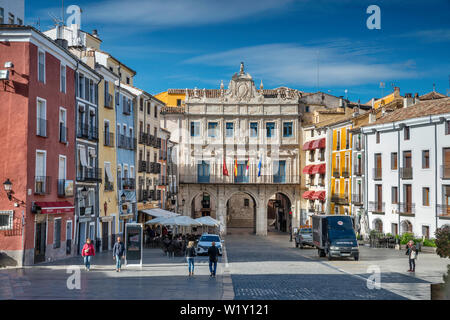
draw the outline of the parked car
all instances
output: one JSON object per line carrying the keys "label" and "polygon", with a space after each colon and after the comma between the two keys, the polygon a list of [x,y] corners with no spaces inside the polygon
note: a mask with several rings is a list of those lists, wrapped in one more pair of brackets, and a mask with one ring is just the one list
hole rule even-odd
{"label": "parked car", "polygon": [[197,255],[207,255],[209,247],[211,247],[213,241],[214,243],[215,241],[215,246],[218,248],[220,257],[222,254],[222,247],[223,241],[220,237],[219,235],[213,234],[203,234],[200,238],[197,244],[196,251]]}
{"label": "parked car", "polygon": [[304,245],[313,246],[314,246],[312,234],[312,228],[300,228],[297,232],[295,238],[295,244],[298,249],[299,246],[301,250],[302,249]]}

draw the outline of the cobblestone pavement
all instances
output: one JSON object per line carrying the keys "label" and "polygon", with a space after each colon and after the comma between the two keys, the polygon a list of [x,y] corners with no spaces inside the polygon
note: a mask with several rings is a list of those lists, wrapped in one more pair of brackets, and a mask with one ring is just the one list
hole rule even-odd
{"label": "cobblestone pavement", "polygon": [[[311,248],[297,249],[286,234],[270,233],[268,237],[260,237],[252,235],[230,235],[225,238],[224,256],[219,261],[216,279],[210,279],[207,257],[196,257],[195,277],[188,277],[187,265],[184,257],[166,257],[160,249],[144,249],[143,267],[124,267],[121,273],[115,272],[111,252],[99,253],[93,258],[91,272],[83,270],[81,257],[70,258],[54,262],[40,264],[32,267],[4,269],[0,269],[0,299],[172,299],[213,300],[230,299],[267,299],[272,300],[333,299],[430,299],[430,283],[442,282],[442,275],[446,270],[446,265],[450,263],[449,259],[441,259],[434,254],[420,254],[417,263],[417,271],[414,275],[407,273],[408,263],[403,251],[360,247],[360,261],[346,260],[329,260],[317,257],[317,250]],[[66,272],[69,266],[77,266],[81,267],[80,290],[67,288],[67,280],[71,274]],[[367,289],[367,279],[370,275],[369,267],[379,267],[381,272],[381,289]]]}
{"label": "cobblestone pavement", "polygon": [[[403,252],[390,249],[376,249],[361,247],[360,261],[346,259],[329,261],[325,258],[319,258],[315,248],[301,249],[295,248],[294,242],[289,242],[289,237],[284,234],[270,233],[267,238],[252,236],[227,236],[226,241],[228,253],[228,267],[232,275],[232,282],[236,299],[378,299],[430,299],[430,283],[442,282],[442,275],[446,270],[446,265],[450,263],[449,259],[442,259],[434,254],[420,254],[417,263],[417,272],[413,275],[407,272],[408,262]],[[368,289],[367,280],[371,274],[369,267],[378,267],[381,272],[381,289]]]}

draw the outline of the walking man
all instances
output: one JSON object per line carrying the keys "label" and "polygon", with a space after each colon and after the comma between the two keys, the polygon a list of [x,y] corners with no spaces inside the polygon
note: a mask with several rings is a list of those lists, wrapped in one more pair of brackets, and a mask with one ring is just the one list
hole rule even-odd
{"label": "walking man", "polygon": [[91,259],[92,256],[95,256],[95,250],[90,238],[87,238],[85,243],[82,249],[82,257],[84,258],[85,270],[90,271],[90,267]]}
{"label": "walking man", "polygon": [[216,273],[217,264],[219,252],[218,248],[215,246],[215,242],[213,241],[211,246],[208,250],[209,261],[210,277],[215,277]]}
{"label": "walking man", "polygon": [[117,241],[114,245],[113,250],[113,259],[117,260],[116,261],[116,272],[120,272],[121,270],[121,259],[124,258],[124,253],[125,249],[124,245],[121,241],[121,238],[119,237],[118,236]]}
{"label": "walking man", "polygon": [[409,256],[409,263],[410,269],[407,271],[410,272],[415,272],[415,261],[417,258],[418,251],[412,240],[410,240],[407,245],[407,249],[405,254]]}

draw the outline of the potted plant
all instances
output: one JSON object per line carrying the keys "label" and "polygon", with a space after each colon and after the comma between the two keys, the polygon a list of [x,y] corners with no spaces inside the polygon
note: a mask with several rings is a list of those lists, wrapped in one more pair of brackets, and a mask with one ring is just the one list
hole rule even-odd
{"label": "potted plant", "polygon": [[[442,258],[450,258],[450,226],[447,225],[437,229],[435,233],[436,237],[435,242],[436,248],[437,246],[436,253]],[[450,300],[450,264],[446,267],[448,268],[447,273],[443,275],[443,279],[444,283],[435,284],[431,284],[431,300]]]}

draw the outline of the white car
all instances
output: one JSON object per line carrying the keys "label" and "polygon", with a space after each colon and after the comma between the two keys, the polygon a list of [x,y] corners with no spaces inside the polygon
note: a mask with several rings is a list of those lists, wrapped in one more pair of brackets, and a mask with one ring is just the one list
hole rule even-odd
{"label": "white car", "polygon": [[196,251],[197,255],[203,255],[203,254],[207,255],[208,253],[208,249],[212,246],[212,242],[215,242],[215,246],[218,248],[220,257],[222,254],[222,246],[223,240],[221,240],[220,236],[215,234],[203,234],[199,240],[197,244]]}

